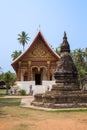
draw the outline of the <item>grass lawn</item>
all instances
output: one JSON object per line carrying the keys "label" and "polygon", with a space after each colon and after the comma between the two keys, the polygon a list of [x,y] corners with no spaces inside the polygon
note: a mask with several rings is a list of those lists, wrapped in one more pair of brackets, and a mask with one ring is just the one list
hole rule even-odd
{"label": "grass lawn", "polygon": [[6,95],[6,89],[0,89],[0,97]]}
{"label": "grass lawn", "polygon": [[61,111],[52,112],[48,112],[40,110],[36,110],[27,108],[24,108],[20,107],[20,103],[21,99],[17,98],[2,98],[1,96],[0,101],[0,130],[49,130],[75,130],[77,129],[82,130],[87,128],[87,110],[83,111],[70,111],[72,112],[67,111],[59,112]]}

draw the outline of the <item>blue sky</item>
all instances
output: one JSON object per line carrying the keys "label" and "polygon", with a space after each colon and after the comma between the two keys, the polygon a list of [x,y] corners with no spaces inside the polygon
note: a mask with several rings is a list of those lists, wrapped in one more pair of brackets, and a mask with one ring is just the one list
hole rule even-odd
{"label": "blue sky", "polygon": [[[0,0],[0,60],[1,58],[0,67],[1,65],[3,71],[5,72],[9,70],[13,72],[14,72],[11,66],[12,59],[11,58],[11,54],[16,50],[22,50],[22,46],[18,43],[17,39],[18,35],[21,31],[26,31],[24,32],[28,33],[31,38],[29,42],[29,44],[31,43],[38,31],[38,29],[40,24],[40,29],[45,38],[49,44],[50,44],[55,48],[59,46],[62,41],[62,39],[64,31],[66,31],[69,43],[70,43],[71,50],[73,50],[79,48],[83,48],[87,47],[87,0]],[[30,45],[26,45],[26,49],[28,46]]]}

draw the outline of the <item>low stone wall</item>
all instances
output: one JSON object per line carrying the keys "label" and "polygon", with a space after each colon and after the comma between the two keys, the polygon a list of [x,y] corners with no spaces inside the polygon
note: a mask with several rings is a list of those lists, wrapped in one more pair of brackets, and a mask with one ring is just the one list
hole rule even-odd
{"label": "low stone wall", "polygon": [[34,88],[32,87],[35,85],[35,81],[17,81],[16,84],[19,89],[23,89],[26,90],[26,94],[30,94],[31,92],[30,93],[31,89],[33,91]]}
{"label": "low stone wall", "polygon": [[55,81],[42,81],[42,85],[35,85],[35,81],[18,81],[17,80],[16,85],[19,90],[22,89],[26,90],[26,94],[31,94],[35,95],[36,94],[41,94],[47,92],[45,91],[50,91],[51,89],[53,84],[55,84]]}
{"label": "low stone wall", "polygon": [[55,84],[55,80],[51,81],[42,81],[42,85],[46,86],[47,89],[48,87],[49,91],[52,89],[52,85]]}

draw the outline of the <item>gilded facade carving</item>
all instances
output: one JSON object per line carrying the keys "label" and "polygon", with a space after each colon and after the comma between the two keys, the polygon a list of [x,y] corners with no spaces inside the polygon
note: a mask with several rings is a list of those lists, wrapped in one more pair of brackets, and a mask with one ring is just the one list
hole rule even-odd
{"label": "gilded facade carving", "polygon": [[[33,48],[29,54],[30,55],[28,55],[30,59],[33,58],[38,59],[39,57],[39,60],[44,60],[51,59],[52,59],[53,61],[54,57],[51,53],[45,45],[44,47],[44,43],[41,41],[39,41],[40,43],[37,42],[33,47]],[[42,58],[43,58],[44,59],[42,59]]]}

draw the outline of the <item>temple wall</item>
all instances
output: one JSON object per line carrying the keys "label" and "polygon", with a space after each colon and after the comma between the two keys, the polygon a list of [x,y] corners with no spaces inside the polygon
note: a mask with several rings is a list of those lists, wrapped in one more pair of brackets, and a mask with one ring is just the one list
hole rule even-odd
{"label": "temple wall", "polygon": [[41,93],[44,93],[49,90],[50,91],[52,87],[53,84],[55,84],[55,81],[42,81],[42,85],[35,85],[35,81],[17,81],[16,83],[18,88],[21,89],[25,89],[27,94],[30,94],[30,90],[31,92],[30,87],[32,86],[33,95]]}
{"label": "temple wall", "polygon": [[[17,81],[16,83],[18,88],[21,89],[25,89],[27,94],[31,93],[30,92],[30,88],[31,84],[33,86],[35,85],[35,81]],[[33,88],[34,87],[32,87],[32,88]]]}
{"label": "temple wall", "polygon": [[47,89],[48,87],[50,92],[51,89],[53,84],[55,84],[55,80],[51,80],[53,81],[42,81],[42,85],[46,86]]}

